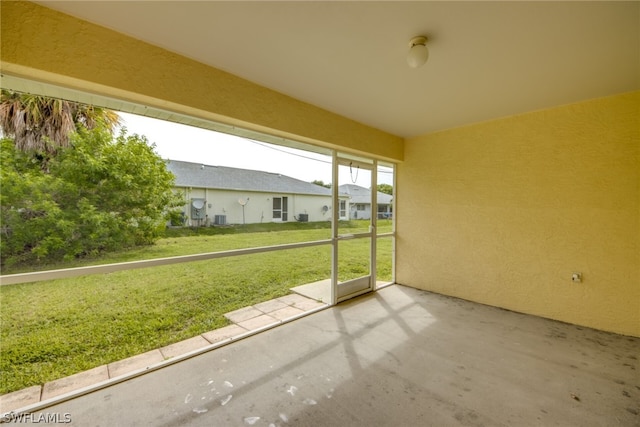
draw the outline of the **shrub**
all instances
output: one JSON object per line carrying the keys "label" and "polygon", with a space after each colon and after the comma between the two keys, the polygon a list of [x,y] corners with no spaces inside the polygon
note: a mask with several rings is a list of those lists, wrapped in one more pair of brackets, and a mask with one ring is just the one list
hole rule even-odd
{"label": "shrub", "polygon": [[150,244],[161,235],[172,207],[178,206],[171,190],[174,180],[165,163],[143,137],[136,135],[128,136],[124,128],[116,138],[102,126],[89,131],[83,128],[72,134],[70,147],[60,149],[55,155],[46,158],[36,153],[27,153],[16,150],[12,139],[2,139],[0,183],[1,188],[0,201],[0,255],[2,265],[41,261],[66,260],[139,245]]}

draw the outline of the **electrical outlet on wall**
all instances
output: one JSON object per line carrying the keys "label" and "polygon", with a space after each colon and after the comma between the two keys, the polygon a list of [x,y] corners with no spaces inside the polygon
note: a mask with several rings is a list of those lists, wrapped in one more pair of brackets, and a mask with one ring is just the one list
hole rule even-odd
{"label": "electrical outlet on wall", "polygon": [[572,281],[575,283],[581,283],[582,281],[582,274],[578,272],[576,272],[572,274]]}

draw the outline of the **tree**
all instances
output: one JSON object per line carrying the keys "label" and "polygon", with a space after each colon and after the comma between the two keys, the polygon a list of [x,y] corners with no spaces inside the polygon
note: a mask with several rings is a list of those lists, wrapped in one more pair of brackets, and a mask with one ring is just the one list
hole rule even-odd
{"label": "tree", "polygon": [[324,184],[323,180],[315,180],[311,182],[313,183],[311,184],[315,184],[326,188],[331,188],[331,183]]}
{"label": "tree", "polygon": [[120,119],[116,112],[98,107],[64,100],[22,93],[2,89],[0,96],[0,128],[5,136],[12,137],[18,149],[26,152],[39,153],[47,157],[56,153],[59,148],[63,148],[69,146],[69,135],[81,127],[92,129],[100,126],[113,132],[116,126],[120,124]]}
{"label": "tree", "polygon": [[377,190],[382,193],[390,195],[393,195],[393,186],[389,184],[378,184],[377,186]]}
{"label": "tree", "polygon": [[2,265],[49,260],[71,259],[153,242],[165,227],[168,208],[181,204],[172,193],[174,177],[166,168],[166,164],[154,151],[145,138],[137,135],[128,136],[124,128],[116,138],[103,126],[99,126],[90,131],[81,127],[71,135],[69,147],[58,149],[57,154],[49,159],[48,172],[43,171],[30,154],[19,150],[10,139],[2,139],[0,182],[2,189],[0,196],[0,229],[2,236],[0,243],[0,254]]}

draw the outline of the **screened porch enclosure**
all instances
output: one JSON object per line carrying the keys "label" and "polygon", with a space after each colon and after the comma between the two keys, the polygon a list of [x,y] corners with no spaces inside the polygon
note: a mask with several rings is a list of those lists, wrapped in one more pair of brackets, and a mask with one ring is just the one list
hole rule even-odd
{"label": "screened porch enclosure", "polygon": [[[116,373],[124,372],[116,365],[149,353],[181,355],[170,348],[183,346],[187,353],[194,350],[188,342],[206,347],[219,344],[206,339],[217,330],[238,325],[241,337],[292,320],[313,311],[385,286],[393,282],[394,224],[391,219],[372,218],[348,220],[347,213],[352,203],[349,196],[340,192],[340,182],[346,181],[374,188],[378,179],[394,184],[394,164],[314,147],[288,140],[282,147],[297,156],[303,153],[323,163],[339,183],[323,190],[329,194],[317,211],[309,212],[298,203],[299,195],[286,188],[270,189],[258,186],[249,193],[228,197],[242,213],[241,224],[229,224],[216,214],[211,222],[206,211],[220,202],[211,191],[198,193],[191,187],[185,194],[185,216],[191,221],[188,229],[238,229],[236,234],[214,234],[200,240],[177,256],[161,256],[170,253],[171,239],[161,240],[156,255],[124,262],[88,264],[82,266],[2,275],[1,280],[6,302],[20,288],[22,297],[52,288],[73,293],[60,307],[68,306],[68,312],[76,311],[76,300],[89,301],[99,308],[87,312],[88,317],[80,316],[61,329],[52,330],[51,339],[66,340],[72,347],[78,338],[86,342],[81,345],[93,353],[91,338],[82,339],[82,322],[89,320],[110,325],[115,337],[104,336],[113,350],[119,347],[117,335],[128,335],[139,341],[138,354],[125,353],[127,360],[117,360],[117,351],[103,351],[99,362]],[[282,298],[295,295],[306,297],[296,304],[280,307],[281,311],[261,313],[262,319],[244,319],[248,324],[236,323],[232,315],[246,308],[282,303]],[[75,372],[61,365],[59,370],[72,375],[35,382],[30,387],[39,386],[46,390],[63,383],[74,375],[90,371]],[[250,233],[250,219],[256,209],[272,223],[267,232]],[[149,309],[127,312],[128,303],[153,294],[154,298],[148,300]],[[154,328],[171,330],[171,340],[152,338]],[[279,177],[289,174],[284,161],[281,168],[268,174]],[[5,341],[19,350],[21,339],[17,330],[15,339]],[[234,293],[242,292],[246,306],[240,306]],[[12,405],[10,396],[5,395],[3,406]],[[139,363],[153,364],[153,360],[132,363],[130,371]],[[371,191],[370,205],[375,206],[375,191]],[[9,395],[26,391],[9,389]],[[207,167],[198,165],[197,172],[206,171]],[[111,316],[109,321],[101,321],[99,316]],[[33,314],[48,319],[48,313]],[[320,217],[326,220],[318,222],[308,221]],[[49,322],[59,322],[52,314]],[[109,374],[107,381],[119,376]],[[42,398],[53,395],[42,392]],[[301,227],[285,228],[292,224]],[[320,290],[308,292],[311,287]]]}
{"label": "screened porch enclosure", "polygon": [[[488,425],[637,426],[640,419],[639,361],[640,347],[640,167],[640,3],[625,1],[529,2],[66,2],[46,1],[0,1],[0,76],[3,88],[73,100],[251,140],[242,153],[261,153],[261,164],[234,168],[285,175],[289,170],[265,170],[273,164],[302,165],[303,157],[270,163],[258,142],[320,160],[328,175],[299,178],[332,185],[314,196],[287,187],[268,192],[258,184],[231,189],[187,184],[181,187],[189,236],[173,235],[144,256],[112,259],[101,265],[72,264],[52,271],[2,271],[2,361],[0,380],[5,391],[25,376],[39,379],[0,396],[1,422],[71,415],[71,425],[389,426],[418,425]],[[225,146],[212,158],[189,159],[202,171],[217,165]],[[428,61],[416,69],[406,58],[427,48]],[[47,378],[37,377],[49,365],[83,372],[61,371]],[[376,183],[393,186],[389,199],[377,193]],[[95,366],[75,363],[83,355],[97,356]],[[191,141],[177,137],[173,143],[185,152]],[[128,344],[133,351],[117,355]]]}

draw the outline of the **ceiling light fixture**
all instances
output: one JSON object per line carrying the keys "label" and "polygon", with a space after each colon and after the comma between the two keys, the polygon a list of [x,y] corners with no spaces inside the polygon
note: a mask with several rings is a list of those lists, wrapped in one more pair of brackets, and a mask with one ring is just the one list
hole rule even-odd
{"label": "ceiling light fixture", "polygon": [[429,52],[427,46],[426,48],[427,37],[423,36],[415,36],[409,43],[410,49],[407,56],[407,62],[410,67],[414,68],[418,68],[425,64],[429,56]]}

